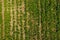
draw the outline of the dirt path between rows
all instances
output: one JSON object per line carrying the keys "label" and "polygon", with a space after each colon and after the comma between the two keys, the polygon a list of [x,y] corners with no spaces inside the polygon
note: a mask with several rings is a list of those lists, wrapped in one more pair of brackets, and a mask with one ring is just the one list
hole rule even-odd
{"label": "dirt path between rows", "polygon": [[20,5],[20,0],[17,1],[19,1],[17,11],[18,9],[18,16],[17,14],[18,19],[17,23],[18,21],[17,27],[18,25],[18,31],[19,29],[18,33],[19,31],[18,38],[20,40],[21,39],[21,35],[20,28],[21,30],[20,21],[20,14],[21,16],[20,11],[20,7],[19,3]]}
{"label": "dirt path between rows", "polygon": [[[17,10],[16,5],[16,0],[14,0],[14,23],[15,21],[14,26],[15,29],[13,30],[16,32],[17,20],[17,15],[16,8]],[[13,35],[15,35],[15,39],[17,39],[16,36],[16,34]]]}
{"label": "dirt path between rows", "polygon": [[[24,27],[25,21],[23,17],[22,22],[22,27],[23,33],[22,31],[23,35],[23,40],[25,40],[25,32]],[[24,16],[25,11],[25,7],[24,0],[22,0],[22,12]]]}
{"label": "dirt path between rows", "polygon": [[4,25],[5,27],[4,22],[4,0],[0,0],[2,1],[2,39],[4,39],[4,34],[5,36],[4,29]]}
{"label": "dirt path between rows", "polygon": [[11,16],[10,25],[10,34],[12,37],[13,34],[13,30],[12,32],[13,28],[13,15],[12,10],[13,12],[12,7],[12,0],[10,0],[10,7],[11,5],[10,10],[10,18]]}

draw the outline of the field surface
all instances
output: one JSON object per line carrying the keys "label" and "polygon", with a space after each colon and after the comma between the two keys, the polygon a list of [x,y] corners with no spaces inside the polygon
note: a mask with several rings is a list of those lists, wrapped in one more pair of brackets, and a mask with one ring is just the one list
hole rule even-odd
{"label": "field surface", "polygon": [[0,40],[60,40],[60,0],[0,0]]}

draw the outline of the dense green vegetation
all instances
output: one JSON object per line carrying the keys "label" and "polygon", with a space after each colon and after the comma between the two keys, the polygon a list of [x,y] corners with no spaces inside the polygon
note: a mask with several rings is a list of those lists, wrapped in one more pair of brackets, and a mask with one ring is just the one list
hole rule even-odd
{"label": "dense green vegetation", "polygon": [[60,0],[1,0],[0,3],[0,40],[60,40]]}

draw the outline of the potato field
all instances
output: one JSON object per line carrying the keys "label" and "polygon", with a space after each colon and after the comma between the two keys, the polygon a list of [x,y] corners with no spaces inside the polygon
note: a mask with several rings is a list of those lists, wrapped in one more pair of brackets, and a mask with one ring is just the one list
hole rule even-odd
{"label": "potato field", "polygon": [[60,0],[0,0],[0,40],[60,40]]}

